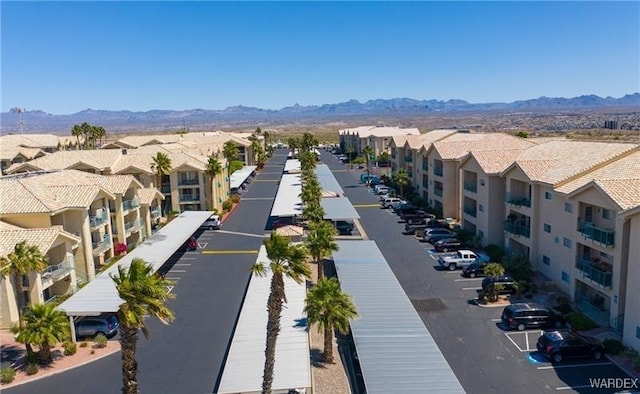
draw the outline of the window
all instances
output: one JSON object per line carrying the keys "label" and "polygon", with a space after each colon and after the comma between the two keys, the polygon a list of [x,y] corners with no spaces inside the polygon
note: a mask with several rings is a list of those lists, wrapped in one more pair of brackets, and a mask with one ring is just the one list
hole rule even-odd
{"label": "window", "polygon": [[612,220],[613,218],[613,211],[609,209],[603,209],[602,211],[602,215],[603,219]]}
{"label": "window", "polygon": [[484,179],[480,179],[479,182],[481,186],[485,186],[485,182]]}
{"label": "window", "polygon": [[640,339],[640,326],[637,326],[636,329],[636,338]]}
{"label": "window", "polygon": [[568,248],[571,248],[572,244],[572,240],[568,238],[564,237],[563,240],[563,245]]}
{"label": "window", "polygon": [[554,243],[559,244],[559,237],[554,237]]}
{"label": "window", "polygon": [[566,272],[562,271],[561,276],[562,281],[569,283],[570,281],[570,275]]}
{"label": "window", "polygon": [[478,209],[480,212],[484,212],[484,208],[482,204],[480,204],[478,205]]}
{"label": "window", "polygon": [[571,203],[565,202],[564,207],[565,212],[571,213],[573,212],[573,208]]}
{"label": "window", "polygon": [[544,227],[544,232],[549,233],[551,232],[551,225],[545,223],[543,227]]}
{"label": "window", "polygon": [[548,200],[552,200],[552,193],[550,192],[545,192],[545,199]]}
{"label": "window", "polygon": [[543,258],[542,260],[543,264],[549,266],[550,264],[550,258],[548,256],[544,255],[543,254]]}

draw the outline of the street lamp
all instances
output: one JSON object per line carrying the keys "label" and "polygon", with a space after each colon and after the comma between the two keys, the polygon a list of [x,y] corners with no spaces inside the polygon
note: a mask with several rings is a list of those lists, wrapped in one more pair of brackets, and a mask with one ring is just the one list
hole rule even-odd
{"label": "street lamp", "polygon": [[17,113],[19,116],[20,133],[23,134],[23,128],[22,113],[26,112],[24,108],[17,107],[13,107],[15,108],[11,108],[10,111],[12,113]]}

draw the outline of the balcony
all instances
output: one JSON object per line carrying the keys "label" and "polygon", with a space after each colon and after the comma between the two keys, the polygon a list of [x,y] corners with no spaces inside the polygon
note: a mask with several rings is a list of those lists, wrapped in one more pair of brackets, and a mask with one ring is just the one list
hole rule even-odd
{"label": "balcony", "polygon": [[467,191],[474,193],[477,193],[477,182],[464,182],[464,190]]}
{"label": "balcony", "polygon": [[593,223],[578,219],[578,226],[577,231],[581,233],[586,239],[590,239],[603,245],[608,246],[614,246],[615,236],[615,231],[595,226]]}
{"label": "balcony", "polygon": [[50,280],[53,282],[57,281],[63,278],[68,274],[74,269],[74,265],[73,256],[69,255],[65,260],[58,264],[48,266],[45,270],[41,271],[41,277],[43,281]]}
{"label": "balcony", "polygon": [[188,186],[199,185],[199,179],[197,178],[183,178],[178,180],[178,186]]}
{"label": "balcony", "polygon": [[184,195],[180,195],[179,200],[181,202],[198,202],[200,201],[200,197],[199,195],[183,194]]}
{"label": "balcony", "polygon": [[470,216],[475,217],[477,216],[477,209],[472,207],[464,207],[463,210],[464,213]]}
{"label": "balcony", "polygon": [[422,166],[422,170],[424,171],[428,171],[428,163],[427,161],[423,161]]}
{"label": "balcony", "polygon": [[111,245],[111,239],[110,235],[105,235],[102,239],[101,241],[96,242],[92,242],[92,246],[93,254],[100,254],[110,249]]}
{"label": "balcony", "polygon": [[108,223],[108,218],[106,210],[102,210],[102,212],[94,216],[89,216],[90,223],[90,227],[92,230],[104,225]]}
{"label": "balcony", "polygon": [[604,288],[612,288],[612,266],[605,263],[601,263],[597,266],[591,261],[577,257],[575,266],[582,274],[583,278],[588,279],[591,281]]}
{"label": "balcony", "polygon": [[171,193],[171,188],[170,184],[163,184],[161,187],[161,193],[166,194],[167,194]]}
{"label": "balcony", "polygon": [[513,193],[507,192],[505,198],[505,202],[508,204],[515,206],[524,206],[530,208],[531,206],[531,200],[527,197],[523,195],[515,193]]}
{"label": "balcony", "polygon": [[434,175],[442,177],[443,175],[443,167],[434,167]]}
{"label": "balcony", "polygon": [[157,219],[161,217],[161,211],[160,207],[154,207],[150,209],[151,218],[153,219]]}
{"label": "balcony", "polygon": [[441,188],[434,188],[433,191],[434,189],[434,194],[437,196],[442,197],[443,195],[443,189]]}
{"label": "balcony", "polygon": [[428,189],[428,180],[424,180],[423,179],[422,186],[424,189]]}
{"label": "balcony", "polygon": [[521,236],[523,236],[527,238],[530,238],[530,227],[525,226],[521,225],[518,224],[509,220],[505,220],[507,221],[504,221],[504,231],[514,235]]}
{"label": "balcony", "polygon": [[126,222],[125,225],[125,236],[129,236],[131,233],[139,231],[142,227],[142,219],[138,219],[132,222]]}
{"label": "balcony", "polygon": [[405,156],[404,159],[405,162],[411,163],[413,160],[412,156]]}
{"label": "balcony", "polygon": [[126,211],[132,210],[139,207],[140,206],[140,202],[138,198],[134,198],[134,199],[127,200],[123,200],[123,210]]}

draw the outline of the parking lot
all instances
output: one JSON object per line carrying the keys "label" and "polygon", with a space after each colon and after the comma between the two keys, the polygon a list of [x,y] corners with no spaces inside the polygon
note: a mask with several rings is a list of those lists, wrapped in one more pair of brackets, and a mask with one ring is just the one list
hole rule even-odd
{"label": "parking lot", "polygon": [[621,392],[616,389],[593,388],[590,379],[605,378],[623,378],[629,376],[607,359],[570,361],[554,364],[539,355],[535,348],[541,330],[507,331],[501,327],[500,318],[504,305],[479,306],[474,301],[481,286],[482,278],[463,278],[460,270],[450,271],[441,268],[436,259],[442,254],[433,252],[431,245],[418,241],[415,237],[402,234],[404,223],[399,223],[399,218],[390,211],[380,209],[379,197],[373,194],[369,188],[359,183],[359,175],[362,171],[350,171],[329,154],[323,153],[323,161],[333,169],[339,169],[334,174],[361,216],[361,222],[370,239],[375,240],[397,278],[465,389],[469,393],[529,393],[552,392],[607,393]]}

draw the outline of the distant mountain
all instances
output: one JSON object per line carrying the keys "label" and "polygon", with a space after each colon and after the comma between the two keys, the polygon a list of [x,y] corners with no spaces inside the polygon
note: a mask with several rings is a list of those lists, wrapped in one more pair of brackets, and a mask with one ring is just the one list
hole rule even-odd
{"label": "distant mountain", "polygon": [[[298,104],[276,110],[271,110],[239,105],[220,110],[193,109],[180,111],[172,110],[152,110],[143,112],[99,110],[87,109],[71,115],[54,115],[41,111],[27,111],[21,115],[26,133],[46,132],[57,132],[68,133],[74,124],[85,122],[100,125],[112,131],[145,131],[182,129],[185,125],[192,128],[216,128],[231,127],[252,122],[257,123],[292,122],[302,120],[325,120],[359,116],[424,115],[439,113],[497,111],[504,112],[578,110],[626,107],[640,109],[640,93],[633,93],[620,98],[608,97],[604,98],[594,95],[586,95],[570,98],[560,98],[544,97],[507,103],[472,103],[462,100],[418,100],[409,98],[375,99],[362,103],[356,100],[350,100],[342,103],[302,106]],[[16,113],[0,113],[0,134],[19,132],[19,124]]]}

